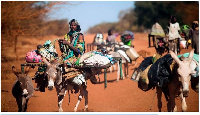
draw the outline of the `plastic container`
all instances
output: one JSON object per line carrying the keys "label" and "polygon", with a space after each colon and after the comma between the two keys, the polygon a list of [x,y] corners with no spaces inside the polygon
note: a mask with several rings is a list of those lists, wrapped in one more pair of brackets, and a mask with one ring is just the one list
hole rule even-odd
{"label": "plastic container", "polygon": [[135,61],[139,56],[139,54],[133,49],[135,48],[128,48],[130,49],[126,50],[126,53],[132,61]]}

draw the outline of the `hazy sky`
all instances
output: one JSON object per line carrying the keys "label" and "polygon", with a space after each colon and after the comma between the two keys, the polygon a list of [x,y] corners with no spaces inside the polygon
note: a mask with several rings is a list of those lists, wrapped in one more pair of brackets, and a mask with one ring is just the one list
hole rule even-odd
{"label": "hazy sky", "polygon": [[119,20],[118,15],[119,17],[119,12],[123,10],[129,9],[134,7],[134,1],[71,1],[69,2],[75,5],[67,5],[59,10],[58,10],[52,14],[55,14],[51,16],[51,18],[56,19],[66,19],[66,18],[70,20],[73,19],[77,19],[81,26],[81,32],[83,32],[83,33],[88,30],[90,26],[91,27],[97,24],[99,24],[103,22],[116,22]]}

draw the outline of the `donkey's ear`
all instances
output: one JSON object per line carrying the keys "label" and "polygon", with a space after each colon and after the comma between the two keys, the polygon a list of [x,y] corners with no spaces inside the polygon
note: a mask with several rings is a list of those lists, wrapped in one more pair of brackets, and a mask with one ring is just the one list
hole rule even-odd
{"label": "donkey's ear", "polygon": [[189,54],[189,57],[188,58],[190,59],[190,63],[192,61],[194,53],[194,49],[192,49]]}
{"label": "donkey's ear", "polygon": [[13,66],[12,65],[12,70],[14,74],[18,77],[18,76],[20,73],[15,70],[17,69]]}
{"label": "donkey's ear", "polygon": [[172,58],[179,64],[181,64],[181,61],[180,60],[174,52],[170,50],[169,52]]}
{"label": "donkey's ear", "polygon": [[184,60],[184,56],[182,54],[180,57],[180,60]]}
{"label": "donkey's ear", "polygon": [[24,72],[27,76],[31,67],[30,66],[25,68],[25,72]]}
{"label": "donkey's ear", "polygon": [[46,64],[48,65],[46,66],[50,66],[50,64],[43,56],[42,58],[43,62]]}

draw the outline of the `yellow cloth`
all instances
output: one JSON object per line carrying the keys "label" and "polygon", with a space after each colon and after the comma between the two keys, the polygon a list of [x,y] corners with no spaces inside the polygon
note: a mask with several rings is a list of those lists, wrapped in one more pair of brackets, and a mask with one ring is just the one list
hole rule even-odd
{"label": "yellow cloth", "polygon": [[189,39],[188,42],[189,43],[191,44],[191,39]]}

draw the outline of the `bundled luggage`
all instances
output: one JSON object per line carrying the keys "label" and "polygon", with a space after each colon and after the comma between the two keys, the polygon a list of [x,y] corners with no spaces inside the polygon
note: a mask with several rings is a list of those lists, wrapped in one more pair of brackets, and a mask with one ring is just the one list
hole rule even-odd
{"label": "bundled luggage", "polygon": [[125,43],[129,41],[134,39],[134,35],[133,32],[127,31],[125,31],[121,36],[121,40],[124,44]]}
{"label": "bundled luggage", "polygon": [[37,52],[37,50],[33,50],[31,51],[26,54],[25,61],[29,63],[37,63],[42,62],[41,54],[40,56]]}
{"label": "bundled luggage", "polygon": [[54,44],[49,40],[48,40],[43,44],[45,45],[39,45],[37,46],[37,50],[33,50],[29,52],[26,54],[25,61],[28,63],[38,63],[42,62],[42,57],[46,58],[48,62],[49,61],[56,59],[58,56],[58,55],[55,48],[55,44]]}

